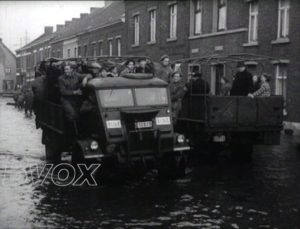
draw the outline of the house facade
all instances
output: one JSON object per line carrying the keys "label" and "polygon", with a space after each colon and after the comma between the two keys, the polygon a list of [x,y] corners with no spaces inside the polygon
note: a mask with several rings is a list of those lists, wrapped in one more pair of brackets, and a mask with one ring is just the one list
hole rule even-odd
{"label": "house facade", "polygon": [[0,94],[4,93],[8,93],[13,91],[16,83],[16,57],[6,46],[3,42],[1,38],[0,39]]}

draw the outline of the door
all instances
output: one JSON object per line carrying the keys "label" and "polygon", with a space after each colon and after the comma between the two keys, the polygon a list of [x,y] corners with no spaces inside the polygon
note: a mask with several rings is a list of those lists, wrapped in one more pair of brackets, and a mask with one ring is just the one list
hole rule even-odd
{"label": "door", "polygon": [[216,64],[211,67],[211,84],[210,82],[211,93],[214,95],[219,95],[220,93],[220,86],[221,86],[220,82],[221,76],[222,78],[225,74],[225,65],[223,64]]}

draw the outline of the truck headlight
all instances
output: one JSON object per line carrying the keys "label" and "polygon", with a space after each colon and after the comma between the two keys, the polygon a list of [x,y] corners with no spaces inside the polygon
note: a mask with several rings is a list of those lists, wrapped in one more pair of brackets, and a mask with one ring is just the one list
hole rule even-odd
{"label": "truck headlight", "polygon": [[183,135],[178,135],[177,138],[177,142],[181,144],[185,142],[185,136]]}
{"label": "truck headlight", "polygon": [[99,145],[97,141],[92,141],[90,145],[90,149],[93,150],[97,150],[99,147]]}

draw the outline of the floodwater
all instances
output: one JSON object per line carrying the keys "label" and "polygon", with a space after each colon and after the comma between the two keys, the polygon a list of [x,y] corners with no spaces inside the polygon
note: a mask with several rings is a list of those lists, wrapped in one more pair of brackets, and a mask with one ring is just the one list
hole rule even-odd
{"label": "floodwater", "polygon": [[59,187],[50,179],[39,178],[31,171],[38,167],[42,167],[46,164],[44,156],[44,147],[40,143],[41,131],[35,129],[34,117],[25,117],[24,111],[19,111],[12,106],[5,105],[12,100],[0,98],[0,228],[148,228],[288,228],[300,228],[300,154],[295,151],[295,139],[291,136],[282,135],[282,146],[256,147],[252,163],[240,164],[231,162],[226,152],[219,157],[217,161],[212,161],[203,156],[197,158],[191,171],[184,179],[165,181],[158,181],[153,174],[149,174],[137,180],[130,180],[119,183],[107,184],[99,182],[97,188],[85,185],[80,187],[76,186]]}

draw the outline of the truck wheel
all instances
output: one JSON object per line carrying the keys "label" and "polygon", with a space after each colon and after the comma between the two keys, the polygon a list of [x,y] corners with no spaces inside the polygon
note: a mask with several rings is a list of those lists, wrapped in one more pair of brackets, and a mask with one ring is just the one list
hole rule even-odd
{"label": "truck wheel", "polygon": [[75,145],[72,151],[72,163],[75,164],[84,163],[84,159],[82,150],[81,150],[80,146],[76,145],[76,147]]}
{"label": "truck wheel", "polygon": [[50,162],[57,163],[59,163],[61,160],[61,152],[56,149],[57,148],[50,145],[51,144],[46,144],[45,147],[46,160]]}
{"label": "truck wheel", "polygon": [[185,176],[186,165],[186,161],[183,155],[174,155],[173,151],[172,153],[165,154],[161,159],[158,171],[158,176],[160,179],[173,178],[177,178]]}
{"label": "truck wheel", "polygon": [[251,144],[233,144],[232,146],[231,144],[232,158],[233,160],[244,161],[251,161],[252,159],[253,149],[253,145]]}
{"label": "truck wheel", "polygon": [[219,155],[224,148],[223,146],[222,148],[222,145],[218,143],[212,143],[208,146],[209,148],[208,147],[209,153],[209,158],[213,160],[216,160],[219,156]]}

